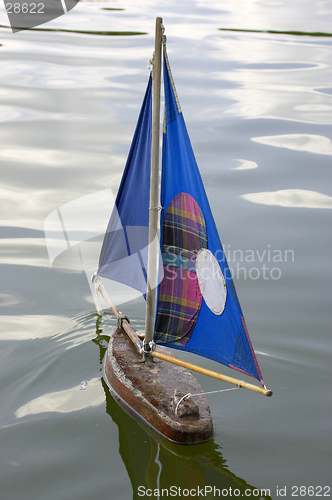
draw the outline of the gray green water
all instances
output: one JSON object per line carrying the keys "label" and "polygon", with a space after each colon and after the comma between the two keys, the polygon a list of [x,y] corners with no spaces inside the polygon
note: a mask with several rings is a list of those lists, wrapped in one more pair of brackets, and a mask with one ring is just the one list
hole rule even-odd
{"label": "gray green water", "polygon": [[[309,33],[331,33],[331,4],[317,1],[160,2],[157,9],[152,1],[82,2],[73,11],[43,27],[65,31],[12,33],[8,28],[0,28],[0,211],[1,215],[0,364],[0,496],[6,500],[99,499],[140,498],[138,487],[167,489],[183,499],[177,488],[188,488],[192,496],[207,485],[206,498],[230,497],[235,488],[242,497],[249,488],[268,489],[272,498],[285,498],[327,495],[331,468],[331,304],[331,123],[332,119],[331,38]],[[241,390],[208,395],[215,426],[215,439],[203,446],[185,448],[168,444],[146,431],[116,405],[101,380],[101,362],[114,321],[109,313],[98,319],[85,273],[61,272],[59,264],[51,269],[44,232],[44,221],[53,211],[84,196],[109,188],[115,193],[120,180],[148,76],[147,64],[153,50],[154,18],[163,15],[168,39],[168,52],[184,116],[229,263],[234,270],[237,290],[266,384],[275,393],[271,399]],[[143,328],[144,303],[139,299],[121,306],[136,327]],[[100,36],[74,31],[140,31],[148,34],[137,36]],[[205,391],[219,390],[219,382],[198,377]],[[9,25],[1,5],[0,25]],[[204,366],[219,370],[216,364],[205,359]],[[117,12],[100,9],[109,6],[125,9]],[[220,489],[220,495],[207,492],[211,486]],[[68,271],[74,267],[75,254],[67,265]],[[83,381],[88,382],[85,390],[79,390]],[[182,357],[195,361],[189,354]]]}

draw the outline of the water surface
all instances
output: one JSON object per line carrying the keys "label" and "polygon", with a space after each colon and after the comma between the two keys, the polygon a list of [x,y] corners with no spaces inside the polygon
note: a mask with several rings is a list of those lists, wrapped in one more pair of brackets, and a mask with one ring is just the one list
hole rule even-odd
{"label": "water surface", "polygon": [[[277,498],[277,489],[287,487],[287,499],[295,486],[330,486],[331,391],[330,290],[331,130],[331,38],[308,33],[331,33],[331,9],[327,2],[227,2],[161,2],[157,10],[153,1],[83,2],[65,16],[43,26],[57,31],[25,31],[14,34],[7,28],[0,28],[0,82],[1,192],[0,389],[1,488],[5,499],[102,498],[120,499],[138,498],[138,488],[215,486],[221,490],[254,488],[271,490],[266,496]],[[148,61],[153,52],[154,18],[162,14],[166,28],[169,57],[186,123],[229,263],[233,269],[237,290],[266,384],[275,392],[271,399],[240,390],[208,395],[215,426],[214,440],[203,446],[187,448],[167,444],[141,427],[116,405],[102,381],[102,358],[115,321],[109,313],[98,319],[86,273],[81,271],[78,252],[56,261],[51,269],[44,230],[44,220],[60,207],[109,188],[116,194],[148,77]],[[141,298],[121,306],[136,328],[144,329],[144,302]],[[227,387],[202,376],[198,378],[207,392]],[[106,36],[111,31],[148,33],[135,36]],[[203,360],[204,367],[220,370],[214,362]],[[9,25],[1,6],[0,25]],[[183,354],[183,358],[196,362],[195,355]],[[76,31],[97,31],[105,34],[83,34]],[[109,6],[124,9],[117,11],[102,10]]]}

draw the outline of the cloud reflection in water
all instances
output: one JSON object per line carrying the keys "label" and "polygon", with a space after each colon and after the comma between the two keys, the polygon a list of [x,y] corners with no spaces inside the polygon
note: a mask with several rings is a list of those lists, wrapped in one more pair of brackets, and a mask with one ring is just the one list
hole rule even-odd
{"label": "cloud reflection in water", "polygon": [[332,197],[318,192],[298,189],[287,189],[271,192],[264,192],[252,193],[241,195],[241,198],[253,203],[268,205],[272,205],[284,207],[301,208],[309,208],[332,209]]}
{"label": "cloud reflection in water", "polygon": [[297,151],[301,151],[325,155],[332,155],[332,143],[330,139],[324,136],[309,134],[284,134],[286,135],[265,136],[252,138],[251,140],[258,143],[275,147],[285,148]]}
{"label": "cloud reflection in water", "polygon": [[66,413],[83,409],[87,407],[98,406],[105,401],[105,394],[100,382],[100,378],[93,378],[88,383],[85,391],[81,390],[79,386],[76,386],[66,390],[47,393],[21,406],[15,413],[16,418],[21,418],[26,416],[49,412],[53,412]]}

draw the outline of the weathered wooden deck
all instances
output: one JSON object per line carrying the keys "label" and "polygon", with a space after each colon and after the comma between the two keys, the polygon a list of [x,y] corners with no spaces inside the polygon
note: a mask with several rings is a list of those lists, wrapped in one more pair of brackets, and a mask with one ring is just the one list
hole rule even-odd
{"label": "weathered wooden deck", "polygon": [[[104,378],[113,396],[126,411],[145,424],[151,427],[171,441],[182,444],[197,444],[207,442],[213,435],[213,425],[208,403],[200,385],[190,371],[179,366],[153,358],[153,360],[142,361],[133,344],[124,331],[118,327],[110,340],[107,352],[104,361]],[[188,393],[201,395],[189,399],[189,404],[185,401],[180,403],[178,410],[179,415],[175,415],[176,397],[174,402],[174,392],[178,390],[178,398]],[[187,406],[192,414],[179,417],[181,405]],[[157,351],[167,354],[171,354],[165,347],[158,346]]]}

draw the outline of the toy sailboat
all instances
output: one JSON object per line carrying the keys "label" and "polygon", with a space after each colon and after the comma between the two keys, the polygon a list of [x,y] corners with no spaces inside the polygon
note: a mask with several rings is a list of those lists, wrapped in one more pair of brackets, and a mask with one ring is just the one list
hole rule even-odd
{"label": "toy sailboat", "polygon": [[[98,271],[94,278],[97,290],[104,298],[118,319],[118,326],[110,341],[104,363],[104,377],[113,395],[126,410],[169,440],[183,444],[196,444],[208,441],[213,436],[213,425],[208,404],[201,387],[190,371],[198,371],[269,396],[273,393],[266,389],[248,332],[189,139],[170,68],[161,18],[157,18],[155,46],[152,69],[124,173],[102,246]],[[132,328],[127,317],[123,316],[101,283],[101,278],[106,278],[126,284],[140,291],[146,298],[146,323],[144,336]],[[171,356],[168,347],[198,354],[258,379],[262,387],[200,368]],[[161,66],[162,52],[165,102],[162,159],[161,187],[159,193],[159,137]]]}

